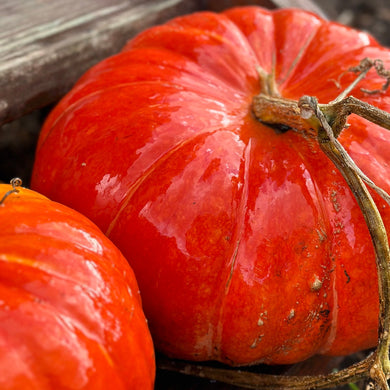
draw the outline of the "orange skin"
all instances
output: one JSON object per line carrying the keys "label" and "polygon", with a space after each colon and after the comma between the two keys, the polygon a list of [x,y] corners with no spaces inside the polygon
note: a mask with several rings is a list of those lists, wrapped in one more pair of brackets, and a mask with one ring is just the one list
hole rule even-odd
{"label": "orange skin", "polygon": [[[381,58],[389,68],[390,52],[365,33],[323,20],[312,14],[296,10],[267,11],[256,7],[230,9],[222,14],[204,12],[178,18],[143,32],[129,42],[121,53],[102,62],[86,73],[49,116],[40,136],[31,186],[51,197],[73,207],[91,218],[119,247],[134,269],[142,294],[144,307],[157,348],[170,356],[194,360],[217,360],[234,365],[258,363],[293,363],[317,354],[346,354],[374,346],[377,340],[378,296],[374,252],[363,217],[345,181],[319,148],[315,140],[291,130],[281,134],[258,122],[251,111],[252,98],[261,91],[257,67],[274,74],[281,96],[297,100],[303,95],[313,95],[324,104],[335,98],[356,76],[347,72],[340,80],[341,89],[334,83],[342,73],[365,57]],[[361,169],[379,186],[390,191],[390,133],[353,115],[340,140]],[[356,88],[352,95],[390,111],[390,93],[367,95]],[[371,71],[360,86],[371,89],[377,89],[384,81]],[[390,208],[376,197],[386,225],[390,226]]]}
{"label": "orange skin", "polygon": [[[19,192],[9,195],[0,206],[0,386],[3,390],[38,389],[42,390],[89,389],[93,390],[110,388],[116,390],[153,389],[155,371],[154,352],[151,338],[142,309],[138,287],[133,272],[121,253],[102,233],[94,224],[75,211],[52,201],[33,191],[19,187]],[[12,187],[3,183],[0,187],[0,199]]]}

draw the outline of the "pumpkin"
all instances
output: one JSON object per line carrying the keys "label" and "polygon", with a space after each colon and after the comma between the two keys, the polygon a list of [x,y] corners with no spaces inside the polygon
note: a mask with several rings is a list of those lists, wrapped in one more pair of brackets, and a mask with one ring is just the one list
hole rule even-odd
{"label": "pumpkin", "polygon": [[[285,126],[275,129],[257,120],[252,109],[253,98],[261,92],[260,74],[271,74],[281,97],[297,100],[303,95],[316,96],[321,104],[335,98],[356,76],[346,71],[365,57],[383,59],[385,66],[390,64],[390,51],[378,44],[371,36],[300,10],[268,10],[250,6],[231,9],[222,13],[202,12],[180,17],[142,32],[131,40],[120,53],[100,63],[86,73],[50,114],[40,134],[32,180],[32,187],[80,211],[93,220],[121,250],[133,268],[140,286],[145,310],[156,347],[168,356],[194,360],[216,360],[233,365],[260,363],[281,364],[301,361],[315,354],[342,355],[374,346],[377,342],[378,324],[378,292],[374,253],[369,234],[359,207],[341,175],[320,149],[315,138]],[[353,115],[339,139],[359,167],[381,188],[390,191],[390,137],[388,131]],[[385,110],[390,110],[390,93],[368,94],[359,88],[378,89],[384,82],[373,70],[352,92],[354,96]],[[386,227],[390,224],[390,208],[376,196]]]}
{"label": "pumpkin", "polygon": [[[149,330],[142,309],[138,286],[132,270],[121,253],[94,224],[76,211],[52,201],[31,190],[19,188],[17,193],[9,193],[0,205],[0,365],[0,388],[5,390],[18,389],[106,389],[108,383],[112,389],[152,389],[155,375],[154,351]],[[9,185],[0,184],[0,199],[13,187]]]}

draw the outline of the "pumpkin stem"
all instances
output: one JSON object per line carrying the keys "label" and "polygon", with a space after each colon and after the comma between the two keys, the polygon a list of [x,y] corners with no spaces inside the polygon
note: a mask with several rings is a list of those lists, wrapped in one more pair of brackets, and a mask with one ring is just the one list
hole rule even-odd
{"label": "pumpkin stem", "polygon": [[263,68],[259,67],[257,67],[257,71],[259,75],[260,86],[261,88],[261,93],[268,96],[279,97],[280,95],[278,91],[276,81],[274,67],[272,69],[272,73],[268,74]]}
{"label": "pumpkin stem", "polygon": [[11,178],[10,184],[12,185],[12,189],[5,193],[3,197],[2,197],[0,201],[0,205],[4,205],[3,204],[7,197],[13,193],[17,193],[20,191],[15,187],[20,187],[22,184],[22,180],[19,178],[13,178],[12,180]]}

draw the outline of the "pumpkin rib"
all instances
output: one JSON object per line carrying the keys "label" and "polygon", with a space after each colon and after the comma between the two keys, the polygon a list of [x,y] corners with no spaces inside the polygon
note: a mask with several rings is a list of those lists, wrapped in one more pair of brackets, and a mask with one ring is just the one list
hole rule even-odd
{"label": "pumpkin rib", "polygon": [[[202,84],[206,88],[209,95],[215,94],[216,98],[226,99],[228,95],[239,94],[244,95],[244,93],[222,81],[212,74],[203,72],[200,66],[186,57],[179,55],[176,57],[185,59],[186,63],[186,67],[178,67],[176,63],[172,61],[163,65],[156,63],[145,63],[145,58],[134,59],[129,55],[133,52],[127,52],[122,55],[128,54],[128,58],[129,63],[124,63],[114,68],[108,66],[94,72],[91,80],[87,78],[84,82],[80,81],[75,87],[73,93],[66,96],[60,104],[66,103],[67,107],[78,100],[77,96],[81,94],[83,99],[93,93],[112,87],[113,79],[115,80],[115,85],[132,85],[138,82],[163,82],[181,89],[193,87],[192,91],[196,92]],[[145,52],[144,56],[148,56],[150,51],[157,52],[161,55],[171,55],[176,53],[163,48],[146,48],[134,49],[134,51]],[[151,71],[159,72],[159,74],[154,75],[155,79],[151,78],[149,74],[145,75],[144,72],[140,75],[135,72],[142,65],[143,71],[147,73],[145,69],[150,67]],[[172,76],[166,71],[179,72],[176,81],[166,79]],[[87,87],[93,87],[93,92],[89,92]],[[117,82],[118,77],[126,80]],[[192,80],[192,86],[187,80]],[[182,77],[183,73],[187,77]],[[102,80],[98,76],[104,77]],[[164,73],[161,73],[162,69]]]}
{"label": "pumpkin rib", "polygon": [[[159,51],[161,55],[171,55],[175,54],[178,57],[186,58],[185,59],[187,63],[185,68],[181,66],[180,71],[189,75],[190,77],[199,82],[199,77],[208,77],[203,80],[205,86],[214,86],[218,89],[222,84],[226,90],[226,91],[221,92],[221,97],[232,96],[240,92],[209,73],[201,71],[201,67],[195,62],[190,60],[185,56],[163,48],[155,47],[143,48],[135,49],[132,51],[145,52],[143,57],[138,59],[138,65],[142,65],[144,70],[145,64],[145,57],[148,58],[149,52],[151,51]],[[102,73],[101,66],[104,70],[104,64],[110,60],[116,60],[117,57],[122,57],[122,55],[131,54],[133,52],[125,52],[109,58],[101,63],[96,65],[85,75],[77,82],[74,92],[73,90],[61,100],[58,106],[56,106],[50,114],[41,132],[43,135],[48,131],[48,127],[52,127],[59,120],[63,113],[63,106],[67,107],[75,103],[74,98],[79,93],[83,92],[83,89],[90,84],[95,84],[95,78]],[[175,70],[178,62],[176,58],[175,60],[164,64],[164,68],[168,66]],[[109,74],[102,80],[108,83],[108,87],[112,86],[110,75]],[[145,65],[149,67],[160,68],[159,64],[157,63],[148,63]],[[124,62],[119,69],[128,68],[128,64]],[[191,65],[191,68],[195,67],[197,69],[188,70],[188,65]],[[91,82],[88,77],[87,77],[90,73],[93,78]],[[166,73],[162,73],[161,78],[166,77]],[[91,94],[89,93],[82,97],[86,97]],[[135,62],[130,57],[129,61]],[[115,75],[117,70],[113,70]],[[97,92],[99,92],[102,87],[101,86]],[[56,119],[53,121],[53,116]],[[60,114],[56,115],[58,111]]]}
{"label": "pumpkin rib", "polygon": [[[93,296],[95,292],[94,288],[84,283],[80,280],[72,278],[70,275],[63,276],[60,271],[56,272],[55,268],[49,268],[45,266],[43,268],[41,263],[33,262],[27,258],[23,258],[20,256],[0,255],[0,261],[4,264],[16,264],[22,266],[31,270],[41,272],[47,276],[56,279],[61,280],[74,286],[81,287],[87,291],[89,291]],[[17,286],[13,284],[12,288],[16,288]],[[1,283],[5,283],[2,280]]]}
{"label": "pumpkin rib", "polygon": [[[324,21],[314,14],[300,10],[292,13],[285,9],[278,9],[272,14],[273,20],[275,26],[274,30],[273,39],[276,48],[275,55],[275,77],[280,89],[281,95],[283,95],[283,86],[289,78],[289,76],[303,59],[318,30]],[[288,26],[297,26],[293,34]]]}
{"label": "pumpkin rib", "polygon": [[[43,235],[41,231],[37,233],[22,234],[18,233],[18,237],[23,236],[23,247],[19,246],[20,238],[15,239],[15,235],[9,234],[0,237],[0,247],[2,247],[2,252],[0,255],[0,264],[6,265],[13,262],[45,273],[50,277],[60,278],[76,285],[81,285],[86,289],[93,291],[94,288],[79,279],[74,278],[74,273],[70,274],[65,278],[64,270],[56,268],[58,265],[54,266],[50,266],[51,259],[48,256],[46,260],[32,261],[23,254],[26,250],[38,252],[40,246],[62,248],[64,255],[69,251],[71,251],[83,258],[84,267],[82,272],[85,272],[86,264],[88,262],[94,261],[99,268],[100,275],[105,278],[108,274],[112,278],[114,274],[116,279],[125,278],[131,287],[135,288],[134,283],[130,281],[132,275],[129,271],[125,273],[120,272],[119,266],[126,265],[116,252],[110,252],[108,251],[102,252],[98,255],[93,249],[81,244],[74,239],[74,235],[66,237],[62,231],[63,237],[48,235]],[[103,255],[111,256],[112,263],[105,262],[99,257]],[[105,241],[99,243],[104,247]],[[15,260],[10,260],[12,256]]]}
{"label": "pumpkin rib", "polygon": [[[334,69],[340,77],[341,73],[347,70],[335,66],[335,63],[342,62],[342,57],[346,52],[351,54],[355,51],[370,47],[377,47],[377,42],[367,33],[362,33],[356,30],[352,30],[344,26],[329,22],[323,21],[314,34],[312,38],[305,47],[305,49],[300,58],[293,68],[289,76],[285,79],[281,85],[281,90],[288,89],[289,85],[294,85],[297,81],[292,81],[296,75],[305,75],[304,77],[309,80],[316,76],[318,68],[324,68],[328,73],[328,69]],[[318,42],[322,43],[321,47],[325,45],[327,41],[331,41],[330,31],[335,30],[332,34],[349,37],[348,41],[342,45],[338,42],[333,44],[333,46],[326,51],[322,48],[323,52],[316,55],[315,60],[308,60],[313,58],[313,52],[318,52]],[[362,38],[356,43],[357,37]],[[331,66],[322,66],[327,63]],[[300,96],[294,96],[297,100]],[[325,86],[321,85],[322,89]]]}
{"label": "pumpkin rib", "polygon": [[[287,350],[293,348],[301,354],[297,360],[301,360],[310,357],[326,338],[329,325],[329,317],[318,314],[332,304],[328,300],[332,298],[326,282],[327,275],[322,268],[326,266],[323,260],[324,254],[326,259],[329,248],[329,244],[325,242],[320,245],[321,241],[317,235],[317,229],[324,228],[329,229],[327,222],[327,213],[323,203],[317,197],[319,191],[315,169],[311,169],[311,164],[300,149],[297,136],[292,135],[291,139],[284,142],[292,149],[291,156],[295,155],[297,161],[288,169],[290,177],[295,177],[295,170],[302,168],[302,172],[297,171],[296,175],[305,177],[301,191],[308,207],[312,210],[313,221],[301,221],[310,224],[301,232],[297,230],[297,235],[302,234],[301,242],[292,238],[290,242],[308,247],[308,253],[302,252],[301,260],[297,264],[301,269],[303,277],[295,280],[297,296],[290,297],[281,285],[276,295],[285,297],[285,301],[290,303],[295,312],[293,320],[298,321],[303,308],[310,314],[303,320],[300,327],[296,326],[298,332],[289,334],[287,329],[291,327],[289,319],[282,327],[281,332],[286,328],[286,334],[283,338],[283,343],[266,354],[265,362],[288,363],[284,356]],[[317,275],[323,284],[318,293],[308,292],[304,293],[313,275]],[[324,293],[324,288],[328,295],[328,299],[309,298],[312,294],[319,295]],[[273,314],[283,319],[283,312],[277,312]],[[299,212],[302,206],[300,206],[295,217],[299,220]],[[300,341],[301,335],[306,333],[305,340]],[[309,155],[311,146],[309,141],[307,149]],[[280,145],[277,150],[283,151],[284,147]],[[305,306],[303,299],[308,300]],[[297,248],[290,248],[291,252]],[[268,310],[268,315],[273,315]],[[306,277],[304,272],[307,268]],[[317,328],[318,334],[314,332]],[[294,260],[293,255],[290,261]],[[263,358],[259,362],[264,362]],[[284,277],[289,278],[288,274]],[[302,294],[306,295],[304,299]]]}
{"label": "pumpkin rib", "polygon": [[237,212],[235,227],[231,240],[233,243],[230,248],[230,255],[225,256],[224,267],[227,270],[220,276],[220,283],[219,294],[215,306],[215,311],[218,314],[214,314],[215,319],[214,332],[210,342],[212,346],[211,350],[209,354],[209,358],[219,360],[224,359],[223,352],[224,348],[223,344],[224,322],[224,314],[227,303],[227,297],[232,281],[236,274],[238,265],[237,259],[244,230],[244,223],[246,216],[245,211],[247,207],[248,197],[248,168],[250,163],[251,149],[251,142],[250,139],[242,155],[243,164],[244,168],[241,179],[239,178],[239,182],[243,182],[244,186],[239,204],[236,206]]}
{"label": "pumpkin rib", "polygon": [[193,142],[197,139],[201,139],[208,136],[216,133],[220,128],[211,129],[207,128],[204,133],[201,132],[185,139],[186,140],[181,141],[172,147],[155,161],[135,180],[133,180],[133,184],[129,187],[127,192],[121,203],[118,206],[118,210],[104,234],[109,238],[112,231],[115,227],[122,213],[126,208],[135,194],[148,179],[152,176],[154,172],[159,166],[163,165],[166,161],[174,156],[180,149]]}
{"label": "pumpkin rib", "polygon": [[[313,29],[313,30],[309,36],[305,38],[305,40],[302,44],[302,46],[293,61],[290,65],[288,69],[282,79],[277,79],[277,85],[280,89],[284,89],[282,87],[291,76],[298,65],[302,60],[305,54],[309,47],[315,39],[316,36],[318,32],[319,27],[318,25],[317,29]],[[276,27],[276,31],[278,30]]]}
{"label": "pumpkin rib", "polygon": [[[198,271],[206,273],[205,278],[211,277],[214,278],[217,285],[221,283],[220,271],[224,273],[225,271],[221,265],[223,260],[220,254],[224,247],[230,245],[229,242],[232,238],[225,239],[225,233],[221,238],[217,240],[213,246],[215,249],[211,255],[209,252],[211,248],[208,243],[202,242],[197,242],[190,246],[187,243],[187,248],[183,249],[180,247],[175,249],[175,253],[171,256],[182,256],[183,259],[179,259],[184,263],[191,264],[198,263],[202,258],[206,258],[211,263],[213,268],[217,269],[217,273],[213,274],[208,273],[206,269]],[[207,293],[203,293],[204,290],[208,290],[207,285],[203,284],[202,286],[198,286],[197,289],[203,291],[199,294],[207,295],[204,301],[204,308],[199,309],[197,318],[203,315],[214,319],[212,320],[215,325],[215,313],[214,305],[211,304],[215,299],[214,295],[218,295],[211,293],[211,297]],[[216,152],[216,158],[227,153],[229,149],[227,145],[223,145],[223,139],[221,131],[227,131],[224,129],[207,135],[206,136],[206,140],[210,138],[215,138],[214,135],[219,135],[217,140],[211,142],[202,141],[196,143],[201,144],[204,149],[216,147],[221,144],[221,149],[227,152]],[[204,182],[208,176],[201,172],[194,171],[194,172],[186,174],[184,179],[180,181],[181,187],[188,177],[197,182]],[[172,207],[168,206],[164,209],[168,210],[167,218],[174,218],[176,214],[180,215],[181,211],[180,200],[178,205],[177,202],[172,202]],[[196,340],[196,348],[198,352],[201,349],[205,342],[206,337],[211,339],[212,333],[211,328],[208,335],[204,334],[198,335]],[[121,219],[121,226],[116,225],[111,234],[110,235],[114,242],[117,242],[118,234],[126,229],[123,225],[123,216]],[[143,197],[143,194],[148,191],[148,183],[144,183],[146,184],[138,190],[136,199],[131,203],[136,204],[140,204],[138,198]],[[209,201],[203,196],[202,202],[196,195],[197,191],[195,188],[194,193],[196,203],[203,209],[207,209]],[[230,217],[225,218],[221,222],[217,220],[213,224],[217,230],[222,229],[224,232],[225,230],[221,224],[227,225],[230,222],[225,220]],[[147,281],[154,284],[155,283],[163,284],[165,279],[164,277],[159,278],[155,281],[154,275]],[[133,213],[133,206],[123,209],[124,215],[128,215]],[[124,253],[130,259],[136,255],[135,251],[130,250]],[[181,161],[173,155],[169,160],[171,166],[175,167],[175,160]],[[158,181],[159,172],[163,172],[168,168],[162,166],[157,173],[153,174]],[[237,138],[235,131],[228,131],[231,140]],[[158,298],[155,298],[156,304],[159,306],[162,313],[164,312],[164,308],[159,303]],[[183,176],[181,168],[178,168],[176,176],[180,178]],[[193,227],[195,226],[196,220],[189,219],[189,224]],[[171,236],[172,233],[163,231],[159,234],[164,235]],[[226,183],[227,193],[230,193],[229,187],[233,183]],[[226,212],[228,215],[234,211],[233,204],[231,211],[230,207]],[[145,263],[151,262],[153,261],[153,258],[145,258]],[[133,233],[128,231],[129,236],[133,237],[136,242],[138,238],[132,236]],[[235,165],[230,168],[233,172],[238,169]],[[214,230],[209,226],[210,235],[213,235]],[[148,318],[152,327],[154,322],[152,318]],[[148,267],[153,270],[154,265],[150,263]],[[187,148],[189,150],[193,150],[191,143]],[[220,211],[221,213],[225,213],[225,208],[224,206]],[[188,231],[187,236],[188,242],[191,241],[189,237],[190,233]],[[230,198],[230,194],[226,196],[228,197],[222,196],[223,199]],[[181,295],[176,295],[177,299],[182,299]],[[231,236],[231,232],[229,228],[227,235]],[[208,351],[212,351],[212,347],[207,347]],[[177,275],[177,279],[185,276]],[[158,225],[157,230],[164,229],[159,227]],[[222,276],[224,280],[228,277]],[[180,244],[180,237],[177,238]],[[210,156],[211,161],[215,161]],[[156,273],[160,272],[156,268]],[[196,209],[198,206],[192,206]],[[237,157],[238,162],[241,160]],[[148,242],[152,239],[149,237]],[[191,283],[190,281],[183,283]],[[197,187],[198,191],[201,188]],[[196,162],[196,155],[194,159]],[[207,188],[206,184],[203,185]],[[226,191],[222,192],[226,194]],[[214,197],[214,194],[210,195]],[[212,352],[210,352],[210,357]],[[191,157],[190,161],[192,161]],[[195,162],[195,166],[197,166]],[[138,234],[138,232],[134,233]],[[169,327],[175,326],[173,325]]]}
{"label": "pumpkin rib", "polygon": [[[244,34],[242,32],[240,28],[224,13],[217,14],[213,12],[202,11],[194,14],[192,18],[184,17],[179,17],[170,21],[165,25],[173,26],[177,26],[186,30],[191,35],[205,35],[212,37],[221,42],[225,45],[232,48],[232,52],[236,51],[238,46],[241,48],[237,49],[243,54],[251,58],[253,68],[252,75],[258,64],[257,57]],[[220,29],[224,27],[223,33],[217,33],[215,29]],[[212,24],[210,29],[207,25],[208,19],[209,18]],[[225,84],[226,80],[218,78]],[[201,27],[198,26],[202,23]]]}
{"label": "pumpkin rib", "polygon": [[[318,168],[313,167],[311,159],[305,157],[300,151],[296,143],[291,143],[291,145],[296,151],[297,156],[302,162],[310,176],[311,181],[315,192],[312,197],[312,201],[318,211],[318,219],[322,223],[314,223],[314,226],[321,226],[323,229],[317,229],[320,241],[324,240],[327,242],[327,246],[323,250],[323,256],[324,260],[332,258],[332,246],[329,242],[329,237],[333,236],[332,228],[327,221],[331,220],[330,210],[330,206],[327,206],[322,196],[320,183],[324,183],[324,177],[320,176]],[[335,273],[333,272],[329,272],[330,279],[328,284],[330,285],[326,300],[331,319],[330,324],[323,328],[323,338],[322,345],[319,349],[320,353],[326,353],[330,348],[336,337],[337,331],[338,304]],[[322,262],[321,267],[328,269],[330,268],[331,264],[326,264]],[[313,143],[309,148],[318,149],[317,143]],[[322,152],[317,150],[317,154]]]}
{"label": "pumpkin rib", "polygon": [[[211,74],[223,83],[226,83],[235,89],[251,92],[253,80],[257,80],[258,76],[256,70],[257,64],[257,59],[240,30],[226,17],[221,14],[215,14],[217,24],[222,24],[228,22],[229,26],[233,32],[239,34],[240,40],[235,42],[230,41],[205,29],[195,30],[189,27],[179,28],[168,24],[157,26],[145,31],[137,36],[124,47],[123,52],[135,48],[148,48],[155,47],[162,48],[179,53],[187,57],[189,61],[200,62],[203,68],[206,72]],[[189,42],[194,46],[200,40],[203,44],[198,46],[198,50],[188,51],[193,49]],[[207,52],[203,54],[202,61],[199,61],[200,55],[199,51],[207,49]],[[175,43],[172,44],[170,36],[175,35]],[[228,71],[229,78],[224,74],[223,70]],[[212,42],[206,42],[204,38],[210,38]],[[194,35],[194,32],[200,33]],[[250,63],[244,63],[245,60]]]}
{"label": "pumpkin rib", "polygon": [[[102,94],[101,89],[92,93],[84,96],[73,103],[64,110],[60,114],[53,123],[50,129],[45,132],[45,136],[39,144],[38,146],[37,153],[41,147],[42,148],[46,140],[50,137],[51,133],[55,126],[62,118],[66,116],[67,112],[70,112],[90,99],[94,97]],[[133,83],[128,83],[113,85],[105,90],[114,90],[121,89],[124,87],[130,86],[134,87],[134,84],[138,85],[143,84],[154,84],[161,85],[161,82],[157,81],[143,81],[145,82]],[[166,84],[167,86],[170,84]]]}
{"label": "pumpkin rib", "polygon": [[[66,243],[65,239],[62,239],[59,237],[60,233],[59,231],[56,238],[56,235],[46,234],[43,232],[41,230],[39,234],[32,232],[24,232],[22,233],[18,232],[19,236],[27,240],[30,238],[35,238],[39,237],[41,241],[43,236],[46,239],[52,239],[54,243],[54,241]],[[95,248],[90,247],[79,241],[74,243],[71,248],[77,248],[81,251],[93,254],[96,254]],[[7,240],[14,237],[14,232],[10,232],[5,234],[0,237],[0,242],[4,242],[6,245],[9,241]],[[96,245],[101,245],[96,239]],[[74,235],[69,235],[69,237],[74,238]],[[89,238],[93,239],[92,237]]]}
{"label": "pumpkin rib", "polygon": [[256,58],[259,65],[265,72],[272,73],[276,49],[274,40],[269,38],[270,35],[274,36],[275,32],[275,25],[272,11],[251,5],[247,6],[232,8],[224,11],[223,14],[227,16],[241,31],[248,42]]}
{"label": "pumpkin rib", "polygon": [[[107,287],[108,279],[104,274],[105,280],[100,283],[104,283],[104,286],[95,286],[89,285],[78,279],[70,278],[70,275],[63,276],[60,271],[55,273],[51,270],[34,267],[27,272],[23,272],[29,282],[23,281],[23,283],[14,283],[14,279],[6,281],[0,279],[0,284],[16,291],[19,297],[22,295],[30,296],[32,300],[37,301],[41,306],[53,311],[63,318],[66,323],[70,323],[92,339],[102,342],[103,332],[104,329],[93,325],[97,315],[101,318],[99,322],[103,322],[103,315],[108,314],[116,307],[119,308],[125,301],[128,306],[131,295],[128,290],[114,291],[115,295],[108,295]],[[48,285],[47,289],[30,288],[29,284],[35,281],[27,275],[32,273],[36,276],[35,283],[43,282],[49,280],[55,280],[55,285]],[[131,318],[135,310],[141,310],[141,306],[139,300],[135,300],[129,308],[129,318]],[[58,296],[57,290],[61,284],[61,289],[65,290],[64,297]],[[83,316],[83,309],[89,307],[91,314]],[[71,302],[78,297],[79,299],[79,306],[74,306]],[[90,307],[98,298],[100,304],[94,308]],[[31,262],[24,261],[21,265],[31,267]],[[121,294],[122,300],[120,304],[114,302]],[[102,308],[107,305],[107,314]],[[7,256],[5,261],[9,261],[11,256]],[[88,298],[88,302],[85,298],[81,300],[82,296]],[[42,280],[40,273],[45,276]],[[95,261],[91,257],[88,261]],[[4,259],[0,255],[0,261]],[[95,277],[91,274],[91,280]],[[70,301],[65,300],[69,297]]]}
{"label": "pumpkin rib", "polygon": [[[310,90],[310,94],[317,97],[320,103],[327,103],[335,98],[355,79],[356,75],[348,70],[351,66],[356,66],[358,62],[355,58],[379,58],[385,55],[389,58],[389,51],[375,46],[362,46],[347,52],[350,56],[344,56],[336,55],[335,57],[329,58],[317,64],[311,68],[308,74],[304,73],[306,68],[305,64],[298,64],[296,69],[288,81],[283,87],[283,95],[288,98],[297,99],[302,95],[301,89]],[[383,80],[374,75],[375,71],[371,71],[359,84],[352,92],[355,97],[376,105],[381,109],[386,102],[386,99],[379,99],[374,95],[367,95],[359,89],[367,84],[370,89],[374,78],[378,78],[379,86],[383,85]],[[312,78],[322,74],[326,74],[327,78],[324,83],[316,84],[312,82]]]}
{"label": "pumpkin rib", "polygon": [[[312,34],[307,42],[306,40],[305,51],[300,53],[300,61],[293,62],[294,69],[290,68],[290,70],[293,70],[289,77],[287,75],[284,81],[284,84],[281,89],[283,94],[286,87],[287,89],[290,82],[291,83],[290,79],[294,77],[294,73],[304,74],[308,80],[313,73],[309,74],[301,69],[299,71],[295,70],[300,66],[307,67],[307,62],[305,58],[305,52],[311,49],[310,45],[314,45],[318,41],[319,37],[324,29],[325,29],[324,24],[327,24],[329,22],[322,22]],[[329,346],[328,349],[333,342],[337,332],[337,316],[335,316],[337,304],[337,295],[333,294],[334,300],[332,307],[333,307],[333,319],[331,329],[329,333],[328,339],[325,344]],[[291,93],[288,97],[296,98],[300,95],[291,95]],[[335,287],[336,289],[335,280],[333,283],[333,289],[336,293]],[[371,45],[376,45],[376,42],[371,41],[370,43]],[[332,57],[332,59],[326,60],[330,63],[335,57]],[[295,82],[294,84],[300,86],[300,90],[302,90],[300,84]],[[354,50],[362,50],[361,46]],[[323,350],[325,353],[327,348],[323,347]],[[320,63],[316,66],[321,66],[322,62],[318,62]],[[365,45],[364,48],[368,48]],[[277,11],[280,12],[285,12],[283,11]],[[370,37],[367,35],[368,39]],[[378,56],[374,56],[375,58]],[[369,46],[374,47],[376,46]]]}
{"label": "pumpkin rib", "polygon": [[[57,266],[50,266],[50,255],[46,258],[34,262],[14,251],[14,255],[6,254],[0,254],[0,268],[4,268],[9,264],[17,264],[28,270],[22,273],[27,277],[32,273],[36,275],[36,279],[40,281],[39,274],[41,273],[43,278],[52,280],[61,281],[70,286],[69,291],[81,288],[85,291],[86,295],[98,297],[107,304],[113,304],[113,298],[122,294],[128,297],[129,291],[119,289],[120,284],[111,290],[107,290],[108,284],[113,282],[114,280],[119,281],[123,278],[127,278],[119,269],[112,264],[100,261],[100,257],[95,254],[89,253],[85,257],[85,253],[82,249],[72,248],[71,244],[65,243],[60,250],[59,240],[47,239],[45,240],[40,240],[40,245],[48,247],[56,247],[56,256],[59,258],[65,258],[67,253],[71,250],[76,254],[80,256],[81,267],[74,268],[71,273],[68,265],[68,269],[62,269]],[[11,278],[11,274],[5,271],[4,275],[9,275],[9,278],[0,278],[0,284],[6,282],[14,288],[19,287],[15,284],[16,278]],[[141,308],[141,303],[140,298],[136,296],[137,291],[131,295],[134,299],[132,309],[137,308]],[[42,300],[49,296],[43,291],[41,296],[36,295],[37,299]],[[93,271],[87,266],[93,261],[97,266]],[[23,282],[20,288],[24,289],[30,284]],[[51,304],[55,309],[57,304],[54,300]],[[99,280],[97,285],[97,281],[97,272],[99,273]],[[19,250],[22,252],[26,249],[26,246]],[[83,278],[78,277],[78,275],[83,276]],[[110,291],[110,295],[106,294]]]}
{"label": "pumpkin rib", "polygon": [[[107,372],[104,376],[111,381],[110,383],[120,389],[124,388],[122,384],[126,380],[122,380],[121,376],[112,364],[113,360],[107,360],[107,355],[104,351],[100,342],[89,337],[78,326],[74,327],[73,321],[70,322],[61,315],[53,311],[51,307],[36,301],[30,300],[23,303],[24,309],[23,313],[13,312],[7,312],[8,321],[14,322],[14,327],[8,327],[7,338],[9,344],[20,345],[20,340],[25,340],[24,353],[20,359],[26,361],[36,354],[37,350],[42,352],[42,357],[39,362],[34,362],[33,366],[34,381],[35,377],[47,379],[47,388],[66,389],[76,386],[82,385],[81,379],[78,375],[83,368],[75,366],[71,367],[66,359],[73,355],[76,350],[78,354],[81,347],[87,357],[93,350],[94,358],[101,366],[103,363]],[[55,356],[60,349],[63,354],[63,344],[67,345],[67,350],[68,354],[63,355],[63,362],[64,367],[56,367],[58,372],[52,372],[51,360],[44,355],[49,353]],[[90,381],[99,383],[99,372],[95,372]],[[41,332],[32,333],[28,330],[36,325],[41,328]],[[42,342],[43,333],[49,326],[51,332],[45,334],[46,343]],[[62,370],[69,370],[68,375],[64,376],[60,374]],[[24,325],[27,315],[29,328],[25,329]],[[55,338],[59,331],[62,336],[62,340]],[[58,374],[64,383],[61,383],[54,375]],[[84,368],[90,363],[89,359],[85,359],[86,365]],[[19,347],[14,347],[12,351],[19,351]],[[5,321],[3,317],[0,329]],[[96,354],[100,352],[100,357]]]}
{"label": "pumpkin rib", "polygon": [[[217,101],[221,104],[228,103],[232,103],[232,98],[225,96],[225,102],[219,102],[222,97],[218,97],[218,99],[211,99],[209,94],[205,92],[198,91],[184,90],[180,84],[176,83],[162,82],[158,80],[153,81],[140,81],[120,84],[116,84],[104,89],[104,91],[100,90],[93,92],[95,93],[88,94],[79,99],[66,108],[56,119],[52,124],[51,128],[45,131],[45,135],[39,143],[38,147],[37,152],[42,148],[46,140],[50,137],[52,130],[56,125],[62,118],[66,117],[67,113],[76,110],[80,106],[84,105],[88,100],[97,96],[100,96],[108,91],[112,91],[124,89],[128,87],[134,88],[143,85],[158,85],[159,87],[164,86],[168,88],[176,88],[178,92],[182,91],[188,93],[193,93],[199,95],[211,101]],[[207,108],[207,102],[203,100],[206,108]],[[200,98],[199,101],[202,101]],[[240,93],[239,91],[236,92]]]}
{"label": "pumpkin rib", "polygon": [[[365,131],[359,134],[356,130],[353,135],[346,132],[342,136],[345,147],[352,158],[367,176],[371,178],[378,186],[389,193],[390,191],[390,184],[388,180],[388,169],[390,158],[390,152],[389,148],[379,146],[387,138],[387,131],[372,124],[365,126],[365,122],[356,117],[350,120],[351,127],[365,128]],[[367,156],[374,152],[378,155],[375,161],[371,161]],[[376,135],[365,141],[363,138],[367,132]],[[382,205],[382,210],[388,207],[387,205]],[[361,142],[356,141],[358,137],[361,138]],[[383,216],[386,225],[386,215]],[[373,194],[374,198],[375,198],[377,194]]]}

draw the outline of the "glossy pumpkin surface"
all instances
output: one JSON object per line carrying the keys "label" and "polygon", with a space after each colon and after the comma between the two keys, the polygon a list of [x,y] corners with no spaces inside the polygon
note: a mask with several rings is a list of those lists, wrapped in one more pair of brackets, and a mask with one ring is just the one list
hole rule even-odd
{"label": "glossy pumpkin surface", "polygon": [[[5,390],[36,389],[44,390],[49,389],[153,389],[155,370],[153,345],[143,312],[137,284],[133,272],[122,254],[102,233],[94,224],[75,211],[52,201],[33,191],[19,188],[19,192],[9,195],[0,206],[0,388]],[[3,183],[0,187],[0,199],[12,187]]]}
{"label": "glossy pumpkin surface", "polygon": [[[178,18],[143,32],[129,42],[121,53],[100,63],[87,73],[53,111],[42,130],[37,150],[32,186],[53,198],[77,209],[92,219],[120,248],[134,269],[142,292],[145,311],[158,349],[171,356],[196,360],[214,359],[232,364],[297,362],[314,354],[346,354],[376,345],[378,306],[377,280],[373,249],[363,217],[349,189],[338,171],[319,149],[316,140],[292,130],[281,133],[258,122],[251,111],[252,99],[260,90],[258,68],[275,75],[278,90],[284,98],[298,99],[303,95],[315,95],[322,104],[334,99],[356,76],[345,71],[365,57],[380,58],[389,66],[390,53],[367,34],[323,20],[312,14],[296,10],[269,11],[255,7],[234,8],[221,14],[204,12]],[[389,132],[351,115],[350,127],[342,133],[340,140],[361,169],[380,186],[390,191],[390,137]],[[389,93],[368,95],[356,88],[352,95],[390,111]],[[379,88],[384,81],[371,71],[359,86],[371,89]],[[378,200],[385,224],[390,225],[390,208]]]}

